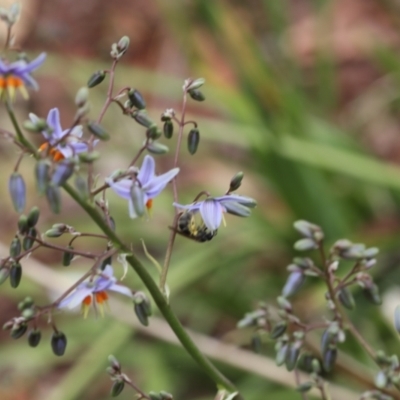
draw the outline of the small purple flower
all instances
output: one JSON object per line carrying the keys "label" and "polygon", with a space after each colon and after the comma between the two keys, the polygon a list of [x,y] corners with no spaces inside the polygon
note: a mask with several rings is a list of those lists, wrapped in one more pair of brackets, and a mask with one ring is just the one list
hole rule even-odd
{"label": "small purple flower", "polygon": [[29,63],[24,60],[21,60],[10,63],[0,59],[0,96],[4,97],[4,93],[7,93],[8,97],[13,100],[15,96],[15,90],[19,89],[22,95],[26,100],[29,96],[26,87],[36,90],[38,89],[38,85],[34,78],[30,74],[42,64],[46,58],[46,54],[42,53],[35,59]]}
{"label": "small purple flower", "polygon": [[[72,157],[79,153],[88,151],[88,145],[82,142],[81,139],[83,133],[81,125],[76,126],[71,130],[69,129],[63,130],[60,123],[60,117],[58,108],[54,108],[49,111],[47,118],[47,125],[52,129],[51,133],[45,130],[41,132],[46,141],[39,149],[39,151],[47,150],[48,146],[52,147],[48,153],[53,156],[54,161],[58,161],[63,159]],[[29,117],[34,124],[40,121],[39,117],[30,112]],[[94,141],[94,146],[99,141]],[[61,140],[64,138],[65,136],[65,140]]]}
{"label": "small purple flower", "polygon": [[182,205],[177,203],[173,203],[174,206],[181,209],[193,212],[199,212],[206,226],[209,230],[214,231],[218,229],[223,219],[223,213],[229,213],[237,216],[246,217],[250,216],[251,213],[250,208],[254,208],[257,202],[253,199],[248,197],[231,194],[213,198],[208,198],[205,200],[186,205]]}
{"label": "small purple flower", "polygon": [[120,293],[133,299],[133,295],[130,289],[117,283],[117,279],[113,276],[113,269],[111,265],[107,265],[101,273],[95,280],[81,283],[75,290],[60,302],[58,308],[62,309],[65,308],[72,309],[81,304],[83,314],[86,319],[91,304],[95,303],[102,315],[104,314],[103,303],[106,303],[108,299],[107,291],[112,291]]}
{"label": "small purple flower", "polygon": [[[174,168],[164,174],[157,176],[155,174],[155,162],[153,157],[146,155],[144,158],[142,165],[135,180],[127,178],[114,182],[112,177],[107,178],[105,181],[119,196],[129,201],[129,213],[131,218],[136,218],[140,214],[134,204],[132,193],[136,196],[140,196],[139,202],[145,205],[149,211],[151,210],[152,204],[152,200],[160,194],[165,187],[179,172],[179,168]],[[133,189],[133,185],[136,185]]]}

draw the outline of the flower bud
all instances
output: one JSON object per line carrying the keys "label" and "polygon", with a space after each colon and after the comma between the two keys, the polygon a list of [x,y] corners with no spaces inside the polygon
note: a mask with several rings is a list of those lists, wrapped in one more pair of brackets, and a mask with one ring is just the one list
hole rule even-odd
{"label": "flower bud", "polygon": [[158,139],[161,135],[162,134],[161,130],[156,126],[158,125],[152,125],[151,127],[147,129],[146,133],[146,137],[149,139],[154,140]]}
{"label": "flower bud", "polygon": [[291,344],[290,344],[286,353],[285,362],[286,367],[288,371],[292,371],[295,367],[300,353],[300,349],[298,345],[295,343]]}
{"label": "flower bud", "polygon": [[61,208],[61,196],[60,189],[56,186],[52,184],[50,184],[46,189],[46,196],[49,206],[53,213],[57,214],[60,212]]}
{"label": "flower bud", "polygon": [[50,238],[56,238],[62,236],[64,232],[61,230],[55,228],[51,228],[45,232],[45,236],[49,237]]}
{"label": "flower bud", "polygon": [[164,391],[160,391],[159,396],[160,394],[160,400],[173,400],[173,398],[172,394],[168,393]]}
{"label": "flower bud", "polygon": [[9,190],[14,208],[19,214],[24,210],[26,202],[26,187],[22,175],[15,171],[10,177],[9,182]]}
{"label": "flower bud", "polygon": [[130,42],[130,40],[128,36],[124,36],[118,41],[117,45],[117,49],[121,56],[126,52],[129,46]]}
{"label": "flower bud", "polygon": [[295,250],[300,251],[306,251],[319,248],[318,247],[318,245],[313,239],[305,238],[303,239],[301,239],[295,242],[294,247]]}
{"label": "flower bud", "polygon": [[75,99],[75,105],[80,108],[86,105],[89,96],[89,92],[87,87],[81,87],[77,92]]}
{"label": "flower bud", "polygon": [[18,223],[18,230],[20,234],[25,234],[28,230],[29,229],[28,225],[28,221],[26,216],[25,215],[21,215],[19,218]]}
{"label": "flower bud", "polygon": [[7,279],[9,276],[9,272],[10,272],[8,268],[1,268],[0,271],[0,284],[4,283]]}
{"label": "flower bud", "polygon": [[136,215],[140,217],[140,216],[144,215],[145,211],[144,195],[142,190],[137,183],[134,182],[131,187],[130,191],[130,195],[134,211],[135,211]]}
{"label": "flower bud", "polygon": [[295,294],[301,287],[304,283],[306,278],[304,274],[299,270],[294,272],[293,272],[289,275],[285,284],[282,290],[282,296],[285,297],[289,297]]}
{"label": "flower bud", "polygon": [[23,124],[24,129],[28,130],[28,131],[36,133],[40,133],[43,131],[48,129],[49,128],[46,120],[44,119],[39,119],[35,122],[33,122],[29,120],[25,121]]}
{"label": "flower bud", "polygon": [[338,298],[342,305],[347,308],[347,309],[352,310],[355,308],[355,301],[353,296],[349,289],[346,287],[342,287],[339,291]]}
{"label": "flower bud", "polygon": [[100,158],[100,153],[96,151],[92,151],[90,152],[83,152],[78,154],[78,157],[81,162],[86,163],[92,163],[98,159]]}
{"label": "flower bud", "polygon": [[48,160],[42,160],[38,161],[35,167],[35,171],[36,185],[38,192],[41,195],[45,193],[49,180],[49,178],[50,164]]}
{"label": "flower bud", "polygon": [[235,191],[240,188],[244,175],[245,174],[241,171],[234,175],[230,182],[229,192],[231,192]]}
{"label": "flower bud", "polygon": [[87,83],[88,88],[92,88],[102,83],[105,78],[106,74],[105,71],[101,70],[94,72],[89,79]]}
{"label": "flower bud", "polygon": [[142,110],[146,109],[146,105],[145,101],[143,97],[139,91],[135,89],[130,89],[128,92],[128,96],[131,103],[131,105],[140,110]]}
{"label": "flower bud", "polygon": [[28,214],[27,221],[28,227],[33,228],[31,227],[35,227],[38,221],[40,215],[40,211],[38,207],[36,206],[34,206],[30,211]]}
{"label": "flower bud", "polygon": [[27,329],[27,325],[26,323],[22,323],[16,326],[11,329],[10,336],[15,339],[17,339],[21,337],[26,333]]}
{"label": "flower bud", "polygon": [[200,102],[205,100],[205,96],[204,95],[200,90],[196,89],[192,89],[188,91],[188,92],[190,96],[193,100],[198,101]]}
{"label": "flower bud", "polygon": [[200,138],[200,134],[198,129],[196,128],[194,128],[189,131],[187,144],[188,146],[188,150],[191,155],[195,154],[197,150],[199,144]]}
{"label": "flower bud", "polygon": [[376,305],[380,305],[382,304],[382,300],[380,295],[378,286],[376,284],[372,283],[372,284],[366,287],[365,287],[363,291],[366,297],[372,304]]}
{"label": "flower bud", "polygon": [[282,310],[284,310],[289,313],[293,312],[292,311],[292,306],[290,302],[284,297],[283,296],[279,296],[277,299],[277,302],[279,306]]}
{"label": "flower bud", "polygon": [[[62,265],[65,266],[69,266],[71,262],[74,257],[74,253],[73,252],[65,251],[63,254],[62,261]],[[68,246],[69,249],[73,250],[73,248],[72,246]]]}
{"label": "flower bud", "polygon": [[189,79],[185,80],[184,85],[184,89],[188,90],[195,90],[200,88],[205,83],[205,79],[203,78],[198,78],[196,79]]}
{"label": "flower bud", "polygon": [[289,346],[288,344],[283,344],[278,350],[275,358],[275,362],[277,366],[281,366],[282,365],[285,363],[286,356]]}
{"label": "flower bud", "polygon": [[20,263],[16,262],[12,264],[10,271],[10,276],[9,274],[10,280],[10,284],[12,288],[17,288],[19,285],[21,280],[22,274],[22,268]]}
{"label": "flower bud", "polygon": [[28,336],[28,342],[29,346],[33,347],[37,347],[40,342],[41,338],[41,334],[40,330],[36,329],[33,329],[29,331]]}
{"label": "flower bud", "polygon": [[150,400],[161,400],[160,394],[157,393],[152,391],[153,392],[149,392],[148,397],[149,395]]}
{"label": "flower bud", "polygon": [[30,228],[27,233],[23,240],[22,245],[23,250],[27,251],[27,250],[31,249],[35,241],[36,235],[37,237],[37,232],[35,228]]}
{"label": "flower bud", "polygon": [[388,378],[385,372],[385,371],[382,370],[378,372],[378,373],[375,377],[375,384],[377,388],[382,389],[386,387],[388,383]]}
{"label": "flower bud", "polygon": [[334,366],[337,356],[337,351],[336,347],[330,346],[323,354],[323,367],[326,372],[330,372]]}
{"label": "flower bud", "polygon": [[139,110],[131,113],[131,117],[138,123],[143,126],[147,128],[149,128],[157,124],[148,116],[146,111],[144,110]]}
{"label": "flower bud", "polygon": [[262,342],[260,337],[258,333],[256,333],[252,336],[251,341],[251,347],[255,353],[261,353],[262,347]]}
{"label": "flower bud", "polygon": [[121,369],[121,365],[118,360],[117,360],[115,356],[111,355],[108,356],[108,361],[115,372],[116,371],[120,371]]}
{"label": "flower bud", "polygon": [[310,381],[309,381],[301,384],[296,387],[296,390],[302,393],[308,392],[314,385],[314,383]]}
{"label": "flower bud", "polygon": [[87,124],[87,126],[90,132],[97,138],[103,141],[108,141],[110,138],[110,136],[106,131],[101,125],[97,123],[92,121]]}
{"label": "flower bud", "polygon": [[119,379],[119,380],[114,381],[114,382],[111,389],[111,393],[110,393],[112,397],[116,397],[120,394],[121,394],[124,388],[125,384],[125,382],[124,381]]}
{"label": "flower bud", "polygon": [[151,314],[151,305],[146,296],[141,292],[137,292],[134,296],[133,300],[134,302],[134,310],[139,320],[144,326],[148,326],[148,318]]}
{"label": "flower bud", "polygon": [[169,151],[169,147],[160,143],[156,142],[152,142],[147,144],[146,148],[150,153],[159,155],[168,153]]}
{"label": "flower bud", "polygon": [[170,139],[173,135],[174,126],[172,121],[170,120],[166,120],[163,126],[163,131],[165,138]]}
{"label": "flower bud", "polygon": [[51,185],[58,186],[62,186],[71,177],[74,172],[75,167],[75,163],[73,160],[69,159],[65,159],[57,163],[57,164],[54,172],[51,178]]}
{"label": "flower bud", "polygon": [[287,328],[287,322],[285,321],[280,321],[274,326],[270,334],[271,339],[276,339],[282,336],[285,332]]}
{"label": "flower bud", "polygon": [[65,352],[65,351],[67,344],[67,339],[64,333],[60,332],[54,332],[51,338],[51,345],[53,353],[58,356],[62,356]]}
{"label": "flower bud", "polygon": [[10,245],[10,256],[13,258],[17,257],[21,252],[21,250],[22,248],[20,239],[16,236],[12,241]]}
{"label": "flower bud", "polygon": [[88,186],[87,179],[83,177],[80,175],[76,175],[74,183],[79,195],[82,200],[88,200],[90,195]]}

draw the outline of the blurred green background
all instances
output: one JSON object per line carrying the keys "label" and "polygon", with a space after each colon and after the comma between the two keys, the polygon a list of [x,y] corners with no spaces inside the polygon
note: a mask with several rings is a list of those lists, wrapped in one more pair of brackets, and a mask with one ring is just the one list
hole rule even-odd
{"label": "blurred green background", "polygon": [[[179,189],[181,202],[190,202],[201,189],[218,196],[225,192],[234,173],[243,170],[246,178],[238,193],[256,198],[258,205],[250,219],[227,217],[227,224],[213,241],[202,245],[178,237],[168,280],[172,291],[171,302],[184,325],[208,337],[235,344],[245,344],[249,337],[234,331],[236,322],[261,300],[274,305],[287,276],[286,267],[295,254],[291,244],[298,238],[291,225],[297,219],[307,219],[323,227],[329,244],[342,237],[380,247],[381,254],[373,274],[385,300],[382,307],[371,306],[354,290],[358,307],[350,316],[373,347],[392,353],[398,350],[398,340],[391,324],[391,314],[399,296],[398,282],[400,206],[400,91],[400,5],[394,0],[287,0],[209,1],[88,0],[73,3],[63,0],[23,0],[24,12],[17,28],[17,40],[32,58],[41,51],[48,51],[48,60],[36,74],[41,89],[26,102],[18,101],[15,107],[22,122],[30,111],[44,117],[51,107],[60,107],[62,122],[66,127],[74,114],[73,96],[93,72],[111,66],[108,56],[111,44],[124,35],[131,37],[131,46],[117,70],[116,89],[132,86],[144,93],[150,115],[157,120],[166,107],[180,111],[183,79],[204,76],[205,103],[189,102],[189,116],[198,122],[202,139],[196,156],[190,156],[183,145],[180,161]],[[0,399],[56,400],[107,399],[111,384],[105,372],[107,354],[113,353],[121,360],[124,371],[146,392],[164,390],[173,393],[176,399],[211,399],[216,388],[182,349],[168,342],[168,328],[157,323],[146,331],[128,324],[136,318],[131,308],[112,303],[107,318],[95,318],[93,312],[86,321],[75,315],[56,315],[57,325],[69,336],[66,356],[57,359],[51,352],[49,341],[51,333],[43,320],[44,339],[38,349],[29,348],[24,338],[17,341],[0,331]],[[273,345],[266,344],[261,357],[254,358],[249,349],[242,354],[205,342],[203,350],[218,357],[218,365],[235,382],[247,400],[301,398],[291,387],[295,377],[282,372],[281,378],[269,362],[274,356]],[[57,252],[42,251],[27,261],[24,282],[16,291],[4,283],[0,292],[1,323],[17,315],[17,302],[29,294],[40,304],[45,304],[89,267],[81,258],[68,269],[63,268]],[[109,198],[118,233],[131,243],[149,269],[154,269],[144,256],[140,242],[142,237],[152,255],[162,261],[172,217],[172,193],[166,192],[156,200],[152,220],[128,220],[127,204],[111,193]],[[104,157],[96,164],[100,182],[114,169],[125,168],[144,139],[144,130],[128,117],[121,116],[118,107],[111,107],[104,121],[113,141],[97,147]],[[84,232],[96,229],[70,199],[63,197],[63,213],[55,217],[47,208],[46,201],[35,194],[31,160],[25,159],[22,167],[30,190],[28,206],[39,204],[43,210],[39,227],[44,231],[56,222],[65,222]],[[2,158],[1,240],[7,247],[16,231],[17,216],[13,211],[5,188],[17,157],[14,147],[2,140],[0,149]],[[351,340],[341,347],[353,360],[343,360],[328,380],[359,393],[368,388],[360,383],[360,370],[352,375],[351,368],[375,368],[357,344]],[[294,300],[296,312],[311,322],[324,314],[323,285],[312,279]],[[105,98],[106,83],[91,90],[92,115],[95,119]],[[81,249],[101,250],[103,243],[81,239]],[[172,157],[159,157],[159,172],[171,168]],[[131,271],[125,281],[134,289],[143,287]],[[127,388],[120,399],[133,399],[133,392]],[[2,126],[10,126],[2,109]],[[167,145],[174,148],[175,138]]]}

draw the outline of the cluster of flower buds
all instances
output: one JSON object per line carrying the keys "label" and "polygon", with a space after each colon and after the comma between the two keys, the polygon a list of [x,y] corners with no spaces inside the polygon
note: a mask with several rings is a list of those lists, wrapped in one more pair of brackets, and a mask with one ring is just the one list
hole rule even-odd
{"label": "cluster of flower buds", "polygon": [[18,229],[16,234],[10,244],[10,248],[9,257],[2,259],[0,263],[0,283],[2,283],[9,277],[11,287],[16,288],[19,286],[22,276],[22,267],[20,262],[21,258],[28,254],[34,243],[37,234],[36,225],[40,215],[38,207],[34,206],[30,211],[28,215],[21,215],[18,222]]}
{"label": "cluster of flower buds", "polygon": [[111,390],[111,396],[116,397],[121,394],[125,386],[126,382],[130,383],[131,381],[126,375],[122,373],[120,364],[118,360],[111,354],[108,358],[110,365],[106,370],[111,377],[113,384]]}
{"label": "cluster of flower buds", "polygon": [[336,321],[332,321],[328,328],[324,331],[321,337],[321,351],[323,363],[323,367],[326,372],[330,372],[333,368],[335,364],[337,356],[337,343],[343,343],[346,338],[345,334],[343,330]]}
{"label": "cluster of flower buds", "polygon": [[322,242],[324,238],[324,233],[320,227],[307,221],[303,220],[299,220],[294,223],[294,228],[304,237],[294,243],[294,248],[299,251],[305,251],[315,249],[319,247]]}
{"label": "cluster of flower buds", "polygon": [[388,389],[394,386],[399,387],[400,383],[400,365],[399,360],[397,355],[393,355],[389,356],[385,354],[381,349],[376,355],[376,361],[381,368],[379,372],[375,375],[375,384],[378,389]]}
{"label": "cluster of flower buds", "polygon": [[205,82],[205,78],[200,78],[194,79],[188,78],[190,79],[185,80],[183,87],[184,92],[189,94],[192,99],[196,101],[202,101],[206,100],[204,95],[199,89]]}
{"label": "cluster of flower buds", "polygon": [[117,42],[119,43],[113,43],[111,47],[111,51],[110,53],[111,57],[115,60],[119,60],[125,53],[128,49],[129,48],[130,40],[128,36],[124,36]]}

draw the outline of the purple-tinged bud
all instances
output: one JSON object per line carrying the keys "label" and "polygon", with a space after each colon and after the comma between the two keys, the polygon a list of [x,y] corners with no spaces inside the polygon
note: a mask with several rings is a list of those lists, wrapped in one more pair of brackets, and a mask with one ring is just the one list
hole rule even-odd
{"label": "purple-tinged bud", "polygon": [[242,181],[244,177],[244,173],[241,171],[239,172],[237,172],[232,178],[230,182],[229,193],[235,191],[240,188]]}
{"label": "purple-tinged bud", "polygon": [[190,96],[193,100],[198,101],[200,102],[205,100],[205,96],[204,95],[200,90],[196,89],[192,89],[188,91],[188,92]]}
{"label": "purple-tinged bud", "polygon": [[128,96],[131,103],[131,105],[140,110],[142,110],[146,109],[146,103],[143,97],[139,91],[135,89],[130,89],[128,92]]}
{"label": "purple-tinged bud", "polygon": [[124,388],[125,384],[124,380],[119,379],[119,380],[114,381],[113,385],[112,386],[111,391],[110,393],[111,397],[116,397],[121,394]]}
{"label": "purple-tinged bud", "polygon": [[287,322],[285,321],[280,321],[275,325],[270,333],[271,340],[272,339],[276,339],[280,337],[286,332],[287,326]]}
{"label": "purple-tinged bud", "polygon": [[130,195],[133,207],[136,214],[136,215],[140,217],[140,216],[144,215],[145,211],[144,194],[141,188],[135,183],[133,183],[130,190]]}
{"label": "purple-tinged bud", "polygon": [[169,139],[172,138],[173,134],[174,126],[172,121],[171,120],[167,120],[166,122],[165,120],[163,127],[163,131],[165,138]]}
{"label": "purple-tinged bud", "polygon": [[35,167],[35,172],[36,184],[38,192],[40,195],[44,194],[47,188],[49,180],[50,162],[46,159],[38,161]]}
{"label": "purple-tinged bud", "polygon": [[24,210],[26,202],[26,186],[24,181],[22,175],[15,171],[10,177],[9,182],[9,190],[14,208],[19,214]]}
{"label": "purple-tinged bud", "polygon": [[336,347],[332,346],[330,346],[323,354],[323,367],[326,372],[330,372],[333,368],[335,364],[337,356],[337,351]]}
{"label": "purple-tinged bud", "polygon": [[78,154],[78,157],[81,162],[86,163],[92,163],[98,159],[100,158],[100,153],[96,151],[92,151],[90,152],[83,152]]}
{"label": "purple-tinged bud", "polygon": [[146,148],[150,153],[159,155],[168,153],[169,151],[169,147],[160,143],[156,142],[152,142],[147,144]]}
{"label": "purple-tinged bud", "polygon": [[87,126],[90,132],[97,138],[103,141],[107,141],[110,139],[110,135],[108,133],[101,125],[97,123],[92,121],[87,124]]}
{"label": "purple-tinged bud", "polygon": [[49,184],[46,190],[46,196],[49,206],[53,213],[57,214],[60,212],[61,208],[61,195],[59,187],[56,186],[52,184]]}
{"label": "purple-tinged bud", "polygon": [[18,223],[18,230],[20,234],[25,234],[28,230],[29,229],[28,224],[27,218],[25,215],[21,215],[19,218]]}
{"label": "purple-tinged bud", "polygon": [[26,333],[27,329],[27,325],[26,323],[22,323],[18,325],[17,325],[11,329],[10,336],[15,339],[19,339],[21,337]]}
{"label": "purple-tinged bud", "polygon": [[13,258],[18,257],[21,252],[21,250],[22,248],[20,239],[16,236],[12,241],[10,245],[10,256]]}
{"label": "purple-tinged bud", "polygon": [[75,162],[71,159],[65,159],[56,164],[56,167],[54,172],[51,178],[51,185],[56,186],[62,186],[71,177],[74,172],[75,166]]}
{"label": "purple-tinged bud", "polygon": [[41,334],[40,330],[37,329],[33,329],[29,331],[28,336],[28,343],[30,347],[37,347],[39,344],[41,340]]}
{"label": "purple-tinged bud", "polygon": [[282,290],[282,296],[285,297],[289,297],[295,294],[301,287],[304,283],[306,278],[302,271],[298,270],[298,271],[293,272],[289,275],[285,284]]}
{"label": "purple-tinged bud", "polygon": [[154,140],[158,139],[161,135],[162,133],[160,129],[155,125],[152,125],[151,127],[147,129],[146,133],[146,137],[149,139]]}
{"label": "purple-tinged bud", "polygon": [[22,246],[23,250],[27,251],[27,250],[31,249],[34,243],[35,243],[35,239],[37,235],[37,230],[34,228],[30,228],[27,233],[27,234],[23,239]]}
{"label": "purple-tinged bud", "polygon": [[[63,254],[62,261],[62,265],[65,266],[69,266],[71,262],[74,257],[74,253],[70,251],[65,251]],[[73,248],[72,246],[68,246],[68,249],[73,250]]]}
{"label": "purple-tinged bud", "polygon": [[338,297],[339,300],[343,306],[350,310],[353,310],[355,307],[355,301],[353,296],[349,289],[347,287],[343,287],[339,290]]}
{"label": "purple-tinged bud", "polygon": [[200,134],[198,129],[196,128],[194,128],[189,131],[187,144],[188,146],[188,150],[191,155],[195,154],[197,150],[199,144],[200,138]]}
{"label": "purple-tinged bud", "polygon": [[80,108],[85,106],[88,100],[89,96],[89,91],[87,87],[81,87],[77,92],[76,96],[75,97],[75,105]]}
{"label": "purple-tinged bud", "polygon": [[87,83],[88,88],[92,88],[102,83],[105,78],[106,74],[104,70],[101,70],[94,72],[89,79]]}
{"label": "purple-tinged bud", "polygon": [[20,263],[16,262],[12,264],[10,271],[10,284],[12,288],[17,288],[19,285],[21,280],[22,274],[22,268]]}
{"label": "purple-tinged bud", "polygon": [[300,234],[306,238],[313,239],[318,242],[322,241],[324,237],[324,235],[321,228],[317,225],[316,225],[304,220],[299,220],[294,223],[294,227]]}
{"label": "purple-tinged bud", "polygon": [[297,363],[298,358],[300,354],[300,343],[292,343],[294,344],[290,344],[286,353],[285,362],[286,367],[288,371],[293,371]]}
{"label": "purple-tinged bud", "polygon": [[140,111],[135,111],[131,113],[132,118],[138,123],[143,126],[147,128],[154,127],[152,126],[156,125],[154,121],[148,116],[145,110],[138,110]]}
{"label": "purple-tinged bud", "polygon": [[35,206],[29,211],[28,215],[27,220],[28,227],[31,228],[35,227],[39,219],[40,213],[39,207]]}
{"label": "purple-tinged bud", "polygon": [[54,354],[58,356],[62,356],[65,352],[67,344],[67,339],[64,333],[60,332],[54,332],[51,339],[51,347]]}
{"label": "purple-tinged bud", "polygon": [[295,242],[294,247],[295,250],[300,251],[306,251],[319,248],[317,242],[312,239],[308,238],[303,238],[305,239],[301,239]]}

